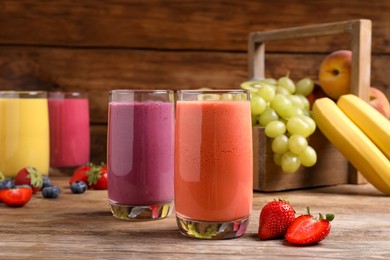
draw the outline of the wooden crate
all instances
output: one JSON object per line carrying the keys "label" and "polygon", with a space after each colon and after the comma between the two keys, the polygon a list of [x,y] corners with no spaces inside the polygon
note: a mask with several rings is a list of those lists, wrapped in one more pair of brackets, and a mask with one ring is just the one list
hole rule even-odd
{"label": "wooden crate", "polygon": [[[271,149],[271,140],[265,136],[263,127],[253,127],[254,171],[254,189],[260,191],[268,192],[275,191],[333,185],[350,183],[353,184],[366,183],[365,179],[351,166],[345,158],[325,137],[318,128],[308,141],[314,147],[317,152],[318,159],[316,165],[309,168],[301,167],[298,172],[291,174],[283,173],[279,166],[275,165],[273,161],[273,153]],[[254,32],[249,35],[249,46],[248,50],[249,62],[249,78],[264,78],[265,62],[265,42],[339,34],[351,33],[351,48],[352,54],[351,81],[350,92],[357,95],[365,100],[369,99],[371,53],[371,21],[362,19],[331,23],[321,24],[261,32]]]}

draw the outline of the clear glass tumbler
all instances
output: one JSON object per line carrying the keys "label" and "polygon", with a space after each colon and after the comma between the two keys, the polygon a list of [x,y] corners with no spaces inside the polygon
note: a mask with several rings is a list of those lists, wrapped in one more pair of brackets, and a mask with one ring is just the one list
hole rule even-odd
{"label": "clear glass tumbler", "polygon": [[170,215],[173,209],[174,142],[174,92],[167,90],[112,90],[110,94],[108,122],[108,195],[111,211],[115,217],[127,220],[152,220],[164,218]]}
{"label": "clear glass tumbler", "polygon": [[249,95],[247,91],[241,90],[208,90],[204,91],[192,90],[183,90],[177,92],[176,119],[175,164],[175,174],[174,179],[176,220],[180,231],[184,236],[206,239],[222,239],[239,237],[244,234],[248,225],[252,207],[253,187],[253,162],[251,117]]}
{"label": "clear glass tumbler", "polygon": [[0,171],[7,177],[15,177],[19,170],[25,167],[35,167],[42,175],[49,175],[49,125],[48,112],[47,93],[42,91],[0,91]]}
{"label": "clear glass tumbler", "polygon": [[75,167],[87,164],[90,160],[90,132],[89,109],[89,103],[87,94],[79,92],[49,92],[48,95],[49,119],[50,131],[50,166],[62,168],[63,167]]}

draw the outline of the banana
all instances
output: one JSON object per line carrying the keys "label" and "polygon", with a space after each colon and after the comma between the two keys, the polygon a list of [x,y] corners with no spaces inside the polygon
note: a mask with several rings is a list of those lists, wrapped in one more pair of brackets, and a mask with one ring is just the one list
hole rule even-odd
{"label": "banana", "polygon": [[325,97],[316,100],[312,108],[313,117],[316,122],[318,127],[329,140],[368,181],[377,189],[387,195],[390,195],[390,161],[372,141],[353,123],[331,99]]}
{"label": "banana", "polygon": [[360,98],[356,96],[351,94],[347,94],[340,97],[337,103],[338,107],[370,138],[387,157],[390,160],[390,121],[368,103]]}

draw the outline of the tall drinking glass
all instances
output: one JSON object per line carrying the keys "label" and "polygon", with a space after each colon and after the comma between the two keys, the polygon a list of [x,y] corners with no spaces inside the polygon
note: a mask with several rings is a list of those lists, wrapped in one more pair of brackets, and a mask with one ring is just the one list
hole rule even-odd
{"label": "tall drinking glass", "polygon": [[250,103],[248,93],[242,90],[215,90],[209,91],[183,90],[177,92],[176,121],[175,161],[175,206],[177,223],[180,231],[184,236],[206,239],[220,239],[240,237],[244,234],[248,225],[252,206],[253,188],[253,178],[252,137]]}
{"label": "tall drinking glass", "polygon": [[170,215],[173,209],[173,185],[174,163],[174,96],[173,91],[165,90],[112,90],[110,94],[108,122],[108,195],[111,211],[115,217],[127,220],[152,220],[164,218]]}
{"label": "tall drinking glass", "polygon": [[19,170],[25,167],[35,167],[42,175],[49,175],[49,127],[48,114],[47,93],[42,91],[0,91],[0,170],[6,177],[15,177]]}
{"label": "tall drinking glass", "polygon": [[49,117],[50,127],[50,166],[55,167],[75,167],[86,164],[90,161],[90,136],[89,113],[89,104],[87,94],[79,92],[50,92],[48,95]]}

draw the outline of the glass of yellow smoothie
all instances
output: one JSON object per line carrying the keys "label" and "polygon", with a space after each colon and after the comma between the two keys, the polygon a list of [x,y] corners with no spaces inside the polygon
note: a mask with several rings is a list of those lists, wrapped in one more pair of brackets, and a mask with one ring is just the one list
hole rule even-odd
{"label": "glass of yellow smoothie", "polygon": [[222,239],[239,237],[244,234],[248,225],[252,207],[253,185],[253,172],[252,137],[250,103],[248,93],[242,90],[211,90],[207,91],[183,90],[177,92],[176,121],[175,159],[175,171],[174,178],[176,218],[179,229],[185,236],[204,239]]}
{"label": "glass of yellow smoothie", "polygon": [[49,175],[49,125],[47,93],[43,91],[0,91],[0,171],[7,177],[15,177],[18,171],[24,167],[35,167],[42,175]]}

